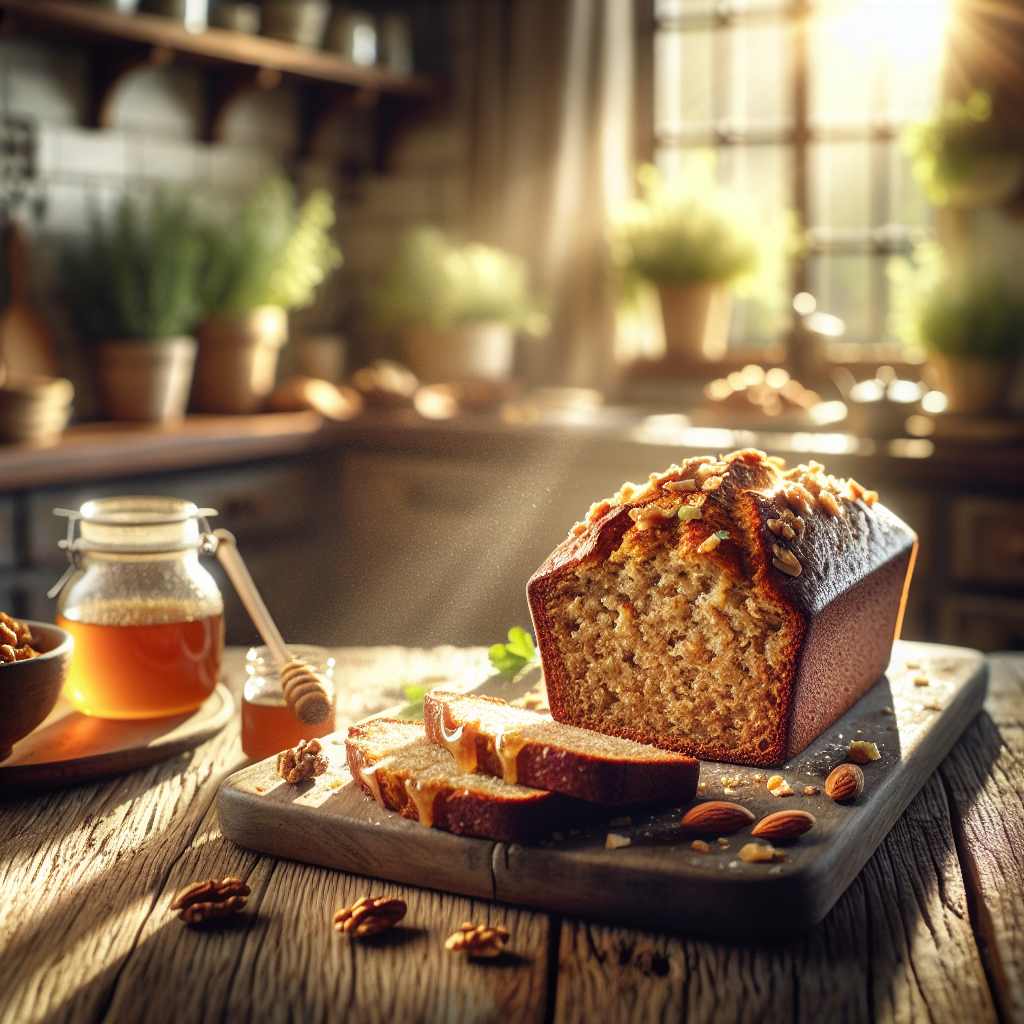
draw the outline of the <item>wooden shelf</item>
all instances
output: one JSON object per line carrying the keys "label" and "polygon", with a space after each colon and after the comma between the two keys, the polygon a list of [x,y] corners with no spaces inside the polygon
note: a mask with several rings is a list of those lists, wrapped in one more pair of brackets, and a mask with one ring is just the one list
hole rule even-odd
{"label": "wooden shelf", "polygon": [[173,19],[145,13],[127,15],[93,5],[62,0],[0,0],[0,7],[15,26],[50,35],[59,35],[81,41],[116,42],[142,44],[206,63],[241,65],[268,72],[276,72],[311,81],[343,85],[395,96],[426,97],[436,95],[440,88],[437,80],[422,74],[398,75],[377,66],[361,66],[343,57],[322,51],[306,49],[273,39],[215,28],[193,33]]}

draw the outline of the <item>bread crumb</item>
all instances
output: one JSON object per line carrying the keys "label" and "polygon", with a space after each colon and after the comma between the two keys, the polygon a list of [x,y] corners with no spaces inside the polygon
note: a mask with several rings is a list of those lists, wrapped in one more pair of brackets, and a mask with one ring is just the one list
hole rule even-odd
{"label": "bread crumb", "polygon": [[691,848],[697,852],[708,853],[710,848],[705,841],[698,839],[691,842]]}
{"label": "bread crumb", "polygon": [[893,709],[889,706],[885,706],[881,709],[883,714],[893,714]]}
{"label": "bread crumb", "polygon": [[627,837],[612,833],[608,833],[606,839],[605,848],[611,850],[629,846],[632,841]]}
{"label": "bread crumb", "polygon": [[723,837],[719,837],[717,840],[718,845],[723,849],[730,849],[730,844],[729,840]]}
{"label": "bread crumb", "polygon": [[862,764],[877,760],[881,757],[877,747],[874,743],[866,741],[857,740],[850,743],[848,754],[849,758],[854,761]]}
{"label": "bread crumb", "polygon": [[810,795],[814,795],[819,792],[818,788],[813,786],[806,786],[804,789],[804,794],[809,796]]}
{"label": "bread crumb", "polygon": [[620,827],[632,825],[632,819],[628,816],[623,816],[612,819],[609,823],[609,827]]}
{"label": "bread crumb", "polygon": [[916,686],[921,686],[921,687],[930,685],[930,681],[928,677],[922,674],[919,674],[914,677],[913,681]]}

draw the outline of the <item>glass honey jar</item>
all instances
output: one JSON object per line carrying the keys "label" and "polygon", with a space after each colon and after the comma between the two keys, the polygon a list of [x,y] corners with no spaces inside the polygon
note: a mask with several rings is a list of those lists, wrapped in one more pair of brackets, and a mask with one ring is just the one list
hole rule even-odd
{"label": "glass honey jar", "polygon": [[[250,648],[246,657],[246,678],[242,707],[242,750],[254,761],[262,760],[283,750],[297,746],[300,741],[323,737],[334,731],[334,714],[318,724],[310,725],[299,720],[290,709],[283,694],[279,670],[267,646]],[[292,657],[307,664],[330,688],[334,677],[335,660],[327,649],[308,645],[287,645],[287,651]]]}
{"label": "glass honey jar", "polygon": [[72,562],[58,599],[56,622],[74,636],[75,646],[64,694],[79,711],[99,718],[142,719],[176,715],[196,709],[211,694],[219,679],[224,643],[223,599],[214,580],[198,559],[207,542],[204,516],[216,513],[177,498],[149,496],[106,497],[85,503],[78,512],[54,510],[70,518],[67,548]]}

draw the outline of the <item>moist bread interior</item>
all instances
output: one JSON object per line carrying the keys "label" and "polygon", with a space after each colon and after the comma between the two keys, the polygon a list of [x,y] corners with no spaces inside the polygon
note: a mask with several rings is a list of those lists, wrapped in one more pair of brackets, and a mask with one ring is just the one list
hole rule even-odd
{"label": "moist bread interior", "polygon": [[792,640],[785,610],[724,573],[712,560],[684,555],[664,532],[685,530],[686,526],[668,525],[657,530],[661,544],[625,543],[603,562],[585,563],[554,581],[545,603],[552,632],[564,658],[567,673],[566,698],[572,706],[586,709],[587,724],[618,731],[683,738],[697,746],[766,751],[781,725],[779,705],[785,699],[785,649]]}

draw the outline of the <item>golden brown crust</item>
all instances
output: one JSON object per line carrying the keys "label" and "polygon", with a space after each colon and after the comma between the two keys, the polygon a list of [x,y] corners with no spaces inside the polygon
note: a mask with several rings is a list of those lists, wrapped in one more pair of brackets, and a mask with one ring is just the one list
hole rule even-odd
{"label": "golden brown crust", "polygon": [[[917,542],[914,532],[876,503],[878,496],[851,480],[836,480],[814,461],[785,472],[781,463],[749,448],[717,460],[709,455],[653,475],[644,488],[627,485],[609,501],[595,503],[586,521],[577,525],[528,582],[527,593],[554,719],[709,759],[761,765],[777,764],[796,753],[849,708],[885,671]],[[632,554],[641,556],[669,543],[675,543],[681,556],[708,559],[732,582],[779,606],[787,620],[778,682],[779,710],[773,728],[757,749],[740,750],[710,744],[696,745],[685,737],[658,735],[602,720],[599,713],[576,705],[567,696],[571,683],[548,613],[557,583],[580,566]],[[677,511],[683,507],[700,509],[698,519]],[[685,516],[685,529],[676,525]]]}

